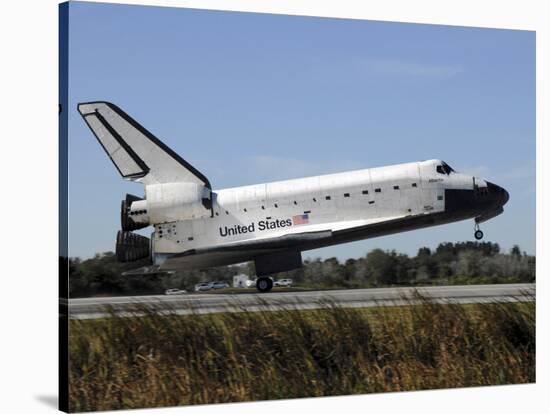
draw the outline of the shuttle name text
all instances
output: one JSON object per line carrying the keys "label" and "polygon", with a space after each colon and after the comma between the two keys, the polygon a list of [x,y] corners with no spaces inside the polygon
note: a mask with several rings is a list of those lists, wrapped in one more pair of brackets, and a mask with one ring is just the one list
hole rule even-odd
{"label": "shuttle name text", "polygon": [[257,222],[253,222],[248,225],[235,225],[231,227],[225,226],[219,228],[219,233],[221,237],[233,236],[235,235],[255,232],[256,230],[261,231],[270,230],[279,228],[288,227],[292,226],[292,219],[276,219],[274,220],[261,220]]}

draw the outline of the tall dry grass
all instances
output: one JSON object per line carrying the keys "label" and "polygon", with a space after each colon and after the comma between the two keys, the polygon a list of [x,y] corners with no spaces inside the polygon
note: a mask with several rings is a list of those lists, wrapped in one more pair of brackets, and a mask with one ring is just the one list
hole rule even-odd
{"label": "tall dry grass", "polygon": [[535,382],[535,302],[467,305],[440,305],[421,298],[421,305],[361,309],[344,309],[328,303],[322,309],[307,311],[291,310],[179,316],[159,314],[153,310],[141,309],[142,317],[113,317],[102,320],[70,320],[70,411],[87,411],[318,396]]}

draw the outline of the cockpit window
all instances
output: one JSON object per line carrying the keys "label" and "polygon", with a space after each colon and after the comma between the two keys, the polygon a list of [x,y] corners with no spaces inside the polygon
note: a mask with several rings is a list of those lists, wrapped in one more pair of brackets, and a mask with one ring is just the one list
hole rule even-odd
{"label": "cockpit window", "polygon": [[451,172],[455,172],[449,165],[444,162],[443,162],[439,165],[437,165],[436,169],[437,173],[449,175]]}

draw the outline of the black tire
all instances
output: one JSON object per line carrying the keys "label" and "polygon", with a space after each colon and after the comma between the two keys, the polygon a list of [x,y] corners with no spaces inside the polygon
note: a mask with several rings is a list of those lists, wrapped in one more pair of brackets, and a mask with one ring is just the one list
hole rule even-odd
{"label": "black tire", "polygon": [[484,235],[482,231],[480,230],[476,230],[474,234],[474,236],[476,240],[480,240],[482,239]]}
{"label": "black tire", "polygon": [[271,278],[267,277],[259,277],[256,282],[256,284],[257,290],[263,293],[269,292],[272,289],[273,285],[273,281]]}

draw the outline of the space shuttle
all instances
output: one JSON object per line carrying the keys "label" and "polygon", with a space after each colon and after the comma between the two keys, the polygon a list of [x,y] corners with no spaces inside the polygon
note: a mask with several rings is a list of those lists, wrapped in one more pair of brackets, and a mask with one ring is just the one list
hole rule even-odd
{"label": "space shuttle", "polygon": [[[117,106],[108,102],[78,103],[78,111],[118,170],[123,179],[144,184],[144,196],[127,195],[121,203],[121,227],[116,238],[116,256],[120,262],[131,262],[150,257],[151,265],[125,273],[138,275],[204,268],[254,261],[257,277],[257,289],[261,292],[269,292],[273,285],[270,275],[302,267],[302,251],[470,219],[474,219],[474,237],[479,240],[483,237],[480,224],[502,213],[509,196],[505,189],[486,180],[457,172],[442,160],[435,159],[304,178],[215,190],[206,176],[169,148]],[[149,238],[134,232],[150,226],[154,229]]]}

